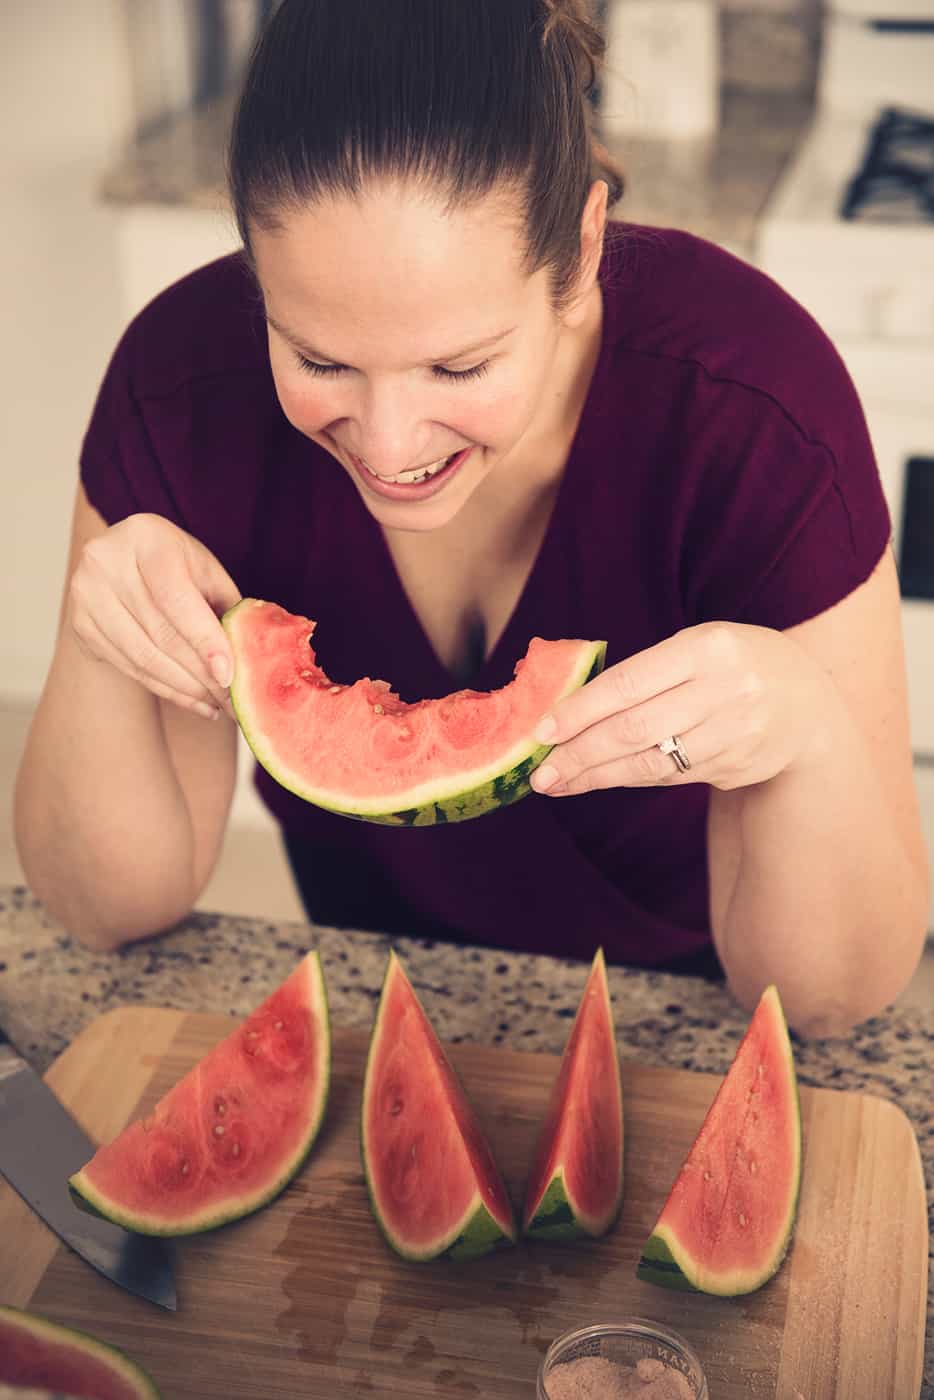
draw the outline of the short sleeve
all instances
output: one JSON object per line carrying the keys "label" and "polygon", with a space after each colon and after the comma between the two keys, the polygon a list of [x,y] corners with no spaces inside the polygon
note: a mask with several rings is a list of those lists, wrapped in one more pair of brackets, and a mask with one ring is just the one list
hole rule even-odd
{"label": "short sleeve", "polygon": [[774,395],[738,383],[720,383],[713,390],[716,401],[710,422],[694,503],[685,525],[683,574],[687,611],[694,621],[731,620],[783,630],[819,614],[844,598],[870,576],[891,538],[891,524],[867,426],[854,386],[834,349],[824,340],[811,350],[811,370],[820,374],[820,421],[804,424]]}
{"label": "short sleeve", "polygon": [[143,413],[133,391],[131,366],[136,323],[132,323],[119,342],[102,381],[84,438],[80,456],[80,477],[91,504],[110,525],[138,512],[155,512],[187,529],[177,502],[150,438]]}

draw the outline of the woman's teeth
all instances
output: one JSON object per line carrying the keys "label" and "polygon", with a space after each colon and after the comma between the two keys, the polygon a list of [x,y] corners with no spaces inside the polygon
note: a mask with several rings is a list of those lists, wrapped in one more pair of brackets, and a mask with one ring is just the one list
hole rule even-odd
{"label": "woman's teeth", "polygon": [[364,460],[363,464],[369,473],[384,482],[407,484],[420,482],[436,474],[451,462],[452,458],[458,454],[454,453],[446,457],[421,467],[404,471],[392,477],[382,476],[372,470]]}

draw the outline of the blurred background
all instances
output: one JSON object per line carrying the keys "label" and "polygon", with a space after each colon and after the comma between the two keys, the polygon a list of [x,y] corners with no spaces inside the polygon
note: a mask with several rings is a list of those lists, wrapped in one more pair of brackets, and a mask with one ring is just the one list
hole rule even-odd
{"label": "blurred background", "polygon": [[[902,585],[916,769],[930,848],[934,839],[934,0],[604,0],[598,12],[610,49],[596,109],[601,135],[626,168],[628,187],[616,217],[692,230],[765,269],[811,310],[841,350],[862,396],[892,512]],[[80,442],[108,358],[128,319],[169,282],[237,245],[223,190],[224,146],[239,75],[273,0],[0,0],[0,264],[3,274],[0,559],[0,590],[6,599],[0,644],[0,884],[21,879],[11,839],[9,801],[19,750],[48,665],[57,621]],[[200,907],[280,918],[302,916],[273,828],[249,788],[249,764],[243,761],[228,845]]]}

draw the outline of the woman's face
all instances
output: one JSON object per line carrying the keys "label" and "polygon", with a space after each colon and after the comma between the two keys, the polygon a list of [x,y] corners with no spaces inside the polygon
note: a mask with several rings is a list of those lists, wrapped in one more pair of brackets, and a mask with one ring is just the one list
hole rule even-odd
{"label": "woman's face", "polygon": [[450,521],[499,462],[516,461],[560,411],[588,307],[592,321],[595,287],[560,318],[553,310],[545,268],[529,276],[523,268],[517,208],[492,195],[455,210],[408,183],[372,182],[358,197],[333,196],[283,216],[279,229],[253,231],[253,252],[267,313],[272,371],[283,412],[298,430],[326,449],[347,472],[373,516],[389,529],[435,529]]}

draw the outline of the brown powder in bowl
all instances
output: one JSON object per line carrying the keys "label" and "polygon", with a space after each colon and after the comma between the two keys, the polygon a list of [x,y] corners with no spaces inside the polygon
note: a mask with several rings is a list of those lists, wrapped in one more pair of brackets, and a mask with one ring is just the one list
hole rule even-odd
{"label": "brown powder in bowl", "polygon": [[574,1360],[560,1364],[549,1374],[545,1383],[549,1400],[695,1400],[695,1391],[689,1380],[677,1370],[658,1360],[646,1358],[640,1359],[634,1368],[614,1362],[602,1357],[580,1357]]}

